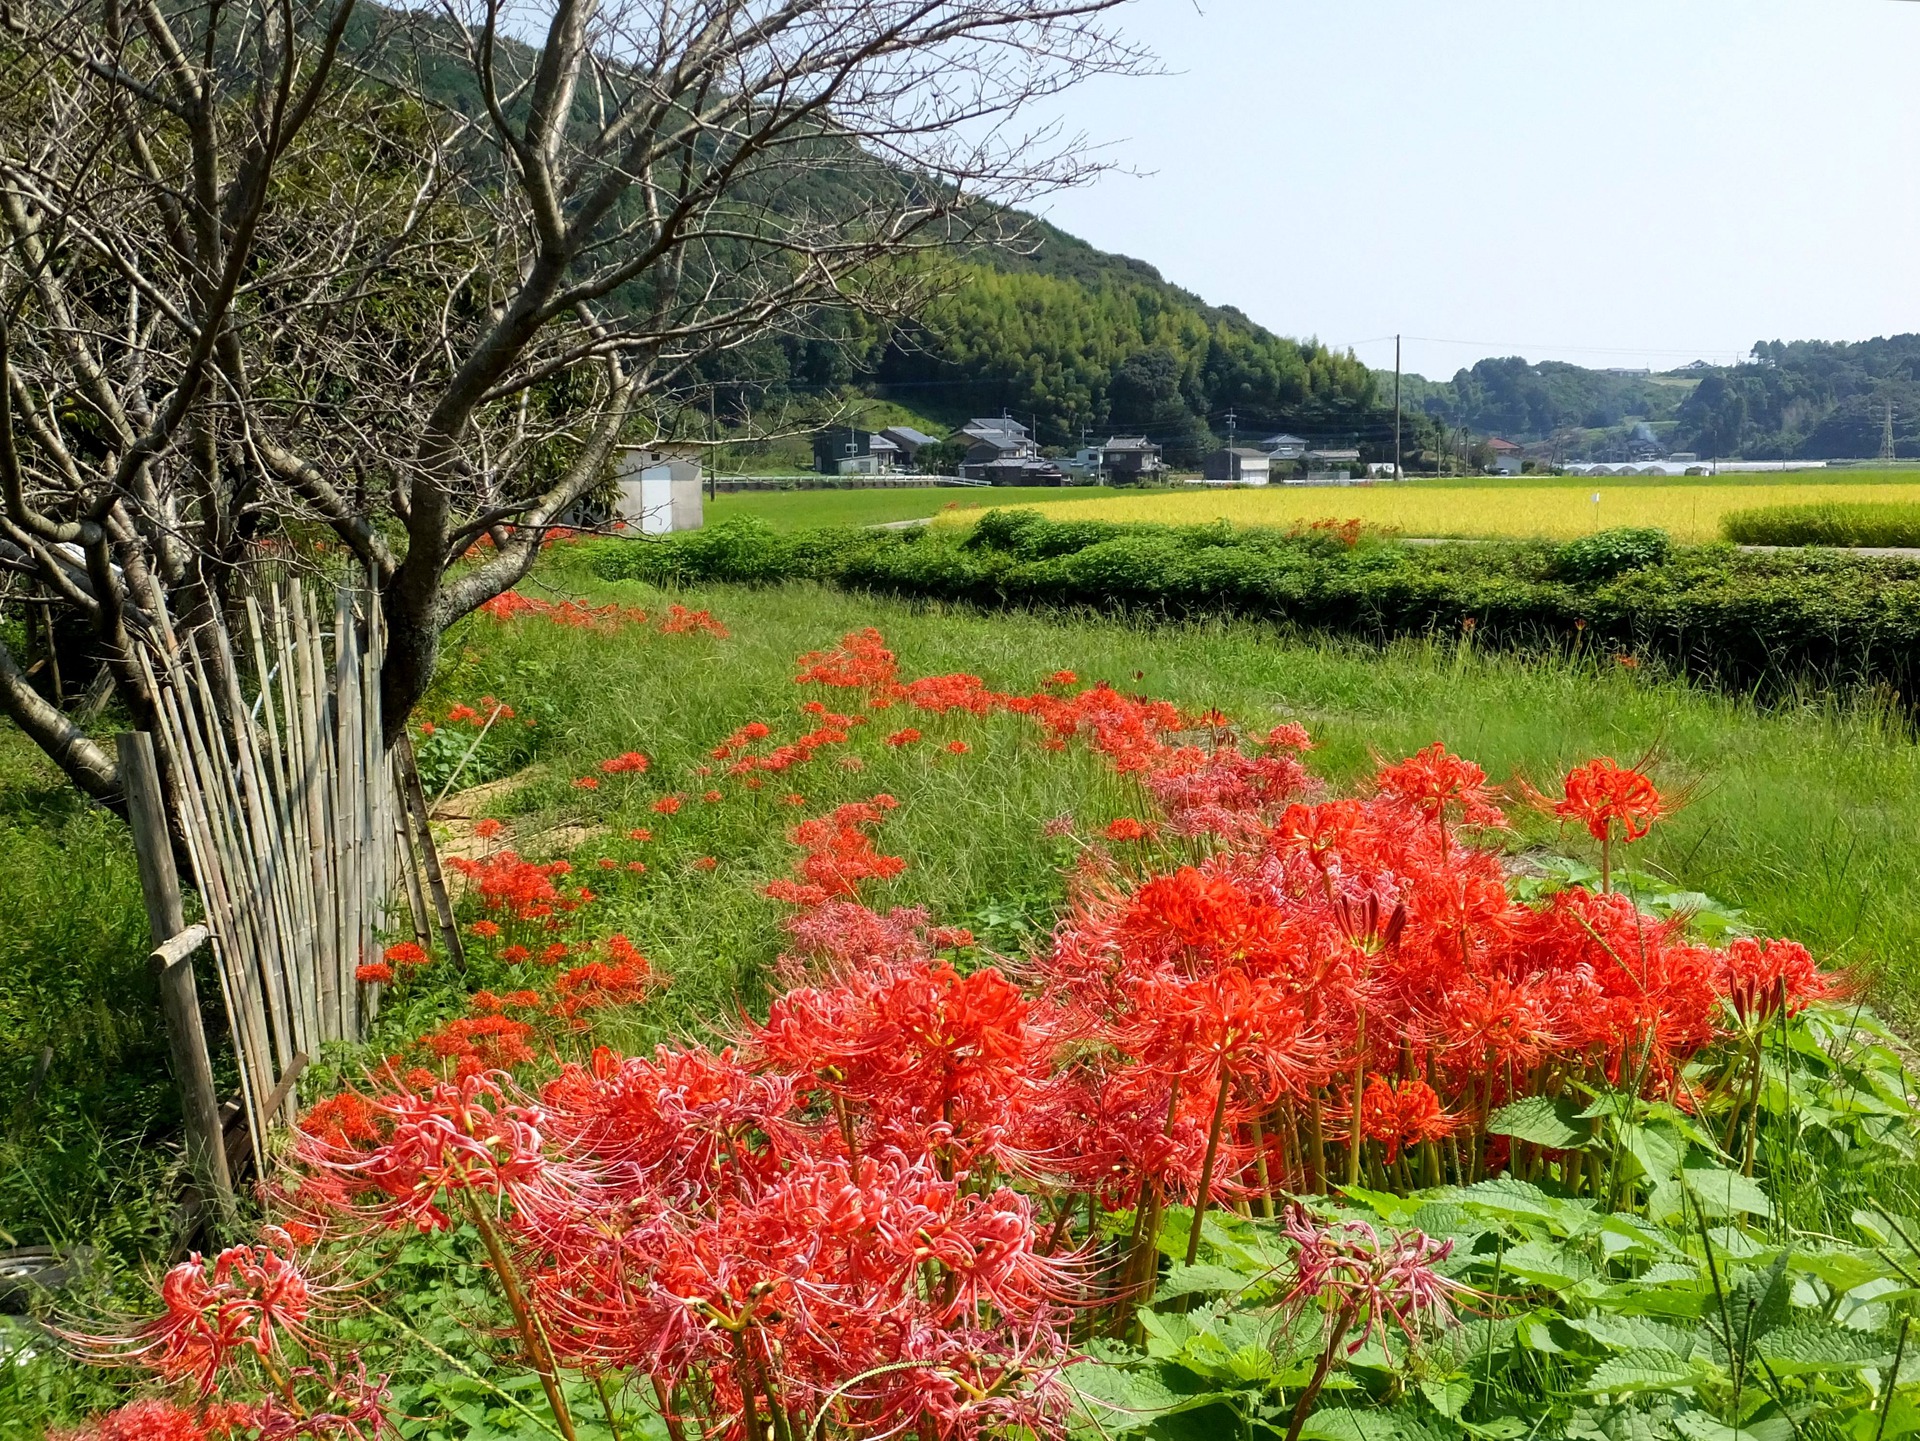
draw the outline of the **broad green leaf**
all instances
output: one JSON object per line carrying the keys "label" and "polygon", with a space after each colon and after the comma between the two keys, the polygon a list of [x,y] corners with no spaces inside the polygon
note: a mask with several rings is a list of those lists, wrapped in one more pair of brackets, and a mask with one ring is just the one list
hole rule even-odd
{"label": "broad green leaf", "polygon": [[1555,1198],[1530,1183],[1510,1177],[1500,1177],[1444,1193],[1440,1198],[1464,1204],[1484,1214],[1513,1218],[1532,1218],[1544,1220],[1565,1231],[1576,1232],[1585,1229],[1592,1219],[1592,1203]]}
{"label": "broad green leaf", "polygon": [[1854,1371],[1885,1362],[1889,1358],[1887,1345],[1860,1333],[1809,1322],[1802,1322],[1776,1329],[1760,1339],[1756,1349],[1777,1375],[1793,1375],[1827,1371]]}
{"label": "broad green leaf", "polygon": [[1685,1360],[1668,1351],[1645,1349],[1638,1349],[1608,1358],[1597,1367],[1583,1389],[1590,1393],[1624,1393],[1642,1391],[1671,1391],[1684,1389],[1692,1385],[1696,1374],[1693,1367]]}
{"label": "broad green leaf", "polygon": [[1190,1267],[1176,1263],[1169,1271],[1154,1295],[1154,1301],[1159,1302],[1195,1293],[1238,1293],[1267,1278],[1260,1275],[1248,1275],[1229,1267],[1212,1264],[1201,1264]]}
{"label": "broad green leaf", "polygon": [[1622,1144],[1651,1182],[1657,1183],[1669,1180],[1679,1172],[1684,1148],[1676,1138],[1661,1129],[1622,1122],[1616,1126]]}
{"label": "broad green leaf", "polygon": [[1341,1194],[1372,1211],[1390,1224],[1403,1225],[1427,1203],[1422,1200],[1356,1186],[1341,1186]]}
{"label": "broad green leaf", "polygon": [[1503,1272],[1534,1284],[1557,1289],[1568,1287],[1594,1276],[1595,1269],[1589,1260],[1565,1247],[1542,1241],[1530,1241],[1507,1249],[1500,1265]]}
{"label": "broad green leaf", "polygon": [[1456,1418],[1471,1400],[1475,1389],[1473,1380],[1465,1376],[1455,1376],[1440,1380],[1422,1380],[1418,1388],[1438,1413],[1449,1418]]}
{"label": "broad green leaf", "polygon": [[1693,1330],[1661,1323],[1644,1317],[1609,1315],[1596,1315],[1569,1319],[1564,1323],[1573,1330],[1586,1334],[1613,1350],[1652,1350],[1668,1352],[1683,1360],[1691,1355],[1696,1340]]}
{"label": "broad green leaf", "polygon": [[1496,1111],[1486,1124],[1488,1134],[1500,1135],[1556,1150],[1572,1149],[1589,1138],[1586,1128],[1576,1125],[1574,1120],[1580,1108],[1572,1099],[1529,1095]]}
{"label": "broad green leaf", "polygon": [[1744,1214],[1772,1216],[1772,1206],[1761,1187],[1751,1179],[1696,1155],[1689,1156],[1681,1169],[1680,1178],[1697,1201],[1710,1214],[1719,1215]]}
{"label": "broad green leaf", "polygon": [[1153,1368],[1137,1369],[1098,1363],[1071,1366],[1061,1374],[1073,1391],[1076,1409],[1094,1421],[1096,1433],[1116,1434],[1145,1429],[1161,1418],[1228,1399],[1232,1393],[1209,1389],[1190,1392],[1171,1389]]}
{"label": "broad green leaf", "polygon": [[1308,1417],[1300,1433],[1302,1441],[1431,1441],[1433,1432],[1413,1418],[1381,1409],[1351,1409],[1343,1407],[1322,1407]]}
{"label": "broad green leaf", "polygon": [[1785,1416],[1773,1416],[1763,1420],[1749,1421],[1736,1429],[1702,1413],[1693,1412],[1676,1415],[1674,1423],[1679,1432],[1693,1441],[1791,1441],[1795,1434],[1792,1422]]}

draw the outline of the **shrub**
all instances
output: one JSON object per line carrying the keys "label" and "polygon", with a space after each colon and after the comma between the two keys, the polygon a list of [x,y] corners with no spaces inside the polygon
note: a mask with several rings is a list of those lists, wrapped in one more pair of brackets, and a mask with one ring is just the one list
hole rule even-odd
{"label": "shrub", "polygon": [[1920,547],[1920,504],[1905,502],[1857,502],[1764,507],[1732,512],[1722,518],[1721,527],[1725,539],[1742,544],[1783,546],[1882,547]]}
{"label": "shrub", "polygon": [[1795,683],[1884,684],[1908,694],[1920,690],[1920,563],[1830,552],[1743,553],[1723,545],[1673,548],[1661,532],[1611,532],[1567,546],[1530,542],[1409,546],[1372,540],[1352,548],[1326,535],[1292,537],[1276,530],[1056,523],[1035,512],[990,512],[970,532],[841,530],[781,535],[764,526],[734,524],[642,546],[626,543],[597,557],[598,574],[672,582],[816,579],[858,590],[986,606],[1125,608],[1166,616],[1241,614],[1375,641],[1403,635],[1472,633],[1477,645],[1574,648],[1662,660],[1677,669],[1741,688]]}
{"label": "shrub", "polygon": [[1566,579],[1578,582],[1595,582],[1607,580],[1631,570],[1665,563],[1671,555],[1672,545],[1666,533],[1660,529],[1624,527],[1606,530],[1562,545],[1556,558],[1556,571]]}

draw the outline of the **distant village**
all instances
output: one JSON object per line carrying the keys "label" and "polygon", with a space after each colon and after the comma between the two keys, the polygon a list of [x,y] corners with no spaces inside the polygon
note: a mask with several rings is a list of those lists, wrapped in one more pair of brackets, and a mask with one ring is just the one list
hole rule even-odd
{"label": "distant village", "polygon": [[[1092,484],[1129,485],[1173,479],[1160,445],[1141,435],[1116,434],[1099,443],[1087,443],[1071,456],[1047,457],[1026,425],[1007,414],[972,419],[944,439],[903,424],[874,430],[848,425],[817,432],[813,440],[814,469],[822,475],[848,478],[946,475],[980,484],[1022,486]],[[1677,476],[1824,468],[1826,461],[1709,461],[1691,453],[1668,451],[1644,424],[1596,458],[1563,460],[1549,444],[1522,445],[1495,435],[1469,445],[1470,470],[1490,475],[1559,474],[1582,476]],[[1198,480],[1225,486],[1338,485],[1399,478],[1391,462],[1363,461],[1358,448],[1318,448],[1302,437],[1281,432],[1249,446],[1225,445],[1204,456]]]}
{"label": "distant village", "polygon": [[[815,469],[822,474],[846,477],[951,473],[961,479],[993,485],[1134,484],[1156,481],[1168,475],[1161,446],[1142,435],[1112,435],[1103,442],[1084,444],[1072,457],[1046,458],[1026,425],[1009,416],[975,418],[943,440],[906,425],[874,430],[846,426],[820,432],[814,438]],[[1246,486],[1278,483],[1321,484],[1346,483],[1380,473],[1392,476],[1392,465],[1363,466],[1358,449],[1316,449],[1301,437],[1279,433],[1251,447],[1222,447],[1203,458],[1202,478],[1209,483]]]}

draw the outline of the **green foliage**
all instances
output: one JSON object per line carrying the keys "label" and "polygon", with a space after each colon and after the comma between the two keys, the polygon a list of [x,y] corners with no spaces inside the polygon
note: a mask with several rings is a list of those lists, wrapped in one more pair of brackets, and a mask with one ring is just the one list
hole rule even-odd
{"label": "green foliage", "polygon": [[1593,584],[1611,580],[1629,571],[1663,564],[1671,558],[1673,546],[1664,530],[1622,527],[1602,531],[1562,545],[1555,559],[1555,574],[1575,583]]}
{"label": "green foliage", "polygon": [[1920,547],[1920,505],[1889,502],[1864,502],[1769,506],[1733,512],[1721,518],[1721,532],[1727,540],[1743,544],[1783,546],[1880,547]]}
{"label": "green foliage", "polygon": [[1920,687],[1920,660],[1911,641],[1920,624],[1920,563],[1828,553],[1756,554],[1715,546],[1671,549],[1655,532],[1610,532],[1564,547],[1524,542],[1407,547],[1372,539],[1350,549],[1327,536],[1288,536],[1271,530],[1050,521],[1038,514],[988,514],[966,535],[942,527],[899,534],[837,531],[785,534],[736,525],[671,538],[652,546],[592,551],[600,576],[693,582],[822,579],[857,590],[976,604],[1124,609],[1159,615],[1237,614],[1365,638],[1470,632],[1474,644],[1657,658],[1677,670],[1734,686],[1782,689],[1795,682],[1877,684],[1910,694]]}

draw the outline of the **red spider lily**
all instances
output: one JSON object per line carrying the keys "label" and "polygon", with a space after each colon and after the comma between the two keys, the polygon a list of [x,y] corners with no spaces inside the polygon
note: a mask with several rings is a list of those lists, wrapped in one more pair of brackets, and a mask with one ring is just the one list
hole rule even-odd
{"label": "red spider lily", "polygon": [[912,727],[906,727],[892,733],[885,738],[885,744],[890,747],[898,748],[909,745],[922,739],[922,732]]}
{"label": "red spider lily", "polygon": [[1379,793],[1419,810],[1430,822],[1439,823],[1449,812],[1457,813],[1465,826],[1504,826],[1506,816],[1494,805],[1492,792],[1487,788],[1485,772],[1479,767],[1448,752],[1441,743],[1437,743],[1397,764],[1381,767],[1374,780]]}
{"label": "red spider lily", "polygon": [[584,776],[575,779],[572,783],[574,787],[578,789],[593,790],[598,789],[600,783],[598,777]]}
{"label": "red spider lily", "polygon": [[799,658],[800,672],[795,678],[796,684],[817,684],[841,688],[885,691],[891,688],[898,673],[895,655],[886,648],[879,631],[869,628],[862,631],[849,633],[831,650],[808,652]]}
{"label": "red spider lily", "polygon": [[669,816],[675,814],[681,809],[682,801],[678,795],[669,795],[657,799],[652,805],[651,809],[656,813]]}
{"label": "red spider lily", "polygon": [[1625,840],[1632,841],[1645,837],[1654,822],[1666,814],[1663,799],[1649,778],[1638,769],[1620,766],[1609,757],[1600,757],[1570,771],[1565,779],[1563,798],[1551,805],[1552,812],[1561,819],[1581,822],[1595,840],[1609,840],[1617,823]]}
{"label": "red spider lily", "polygon": [[711,789],[703,793],[702,798],[703,802],[710,804],[720,802],[723,798],[723,793],[715,789]]}
{"label": "red spider lily", "polygon": [[522,945],[514,944],[503,948],[500,952],[500,959],[507,964],[521,964],[530,959],[531,953],[528,947]]}
{"label": "red spider lily", "polygon": [[651,830],[642,827],[630,830],[627,834],[628,839],[637,842],[650,842],[653,838]]}
{"label": "red spider lily", "polygon": [[307,1325],[314,1315],[316,1291],[294,1258],[292,1238],[281,1228],[269,1228],[266,1244],[228,1247],[209,1261],[197,1253],[165,1272],[158,1289],[164,1312],[125,1337],[72,1336],[75,1342],[97,1357],[118,1364],[138,1363],[170,1382],[191,1381],[202,1403],[214,1395],[222,1377],[246,1352],[270,1364],[281,1354],[283,1336],[306,1348],[314,1343]]}
{"label": "red spider lily", "polygon": [[1452,1319],[1451,1297],[1466,1289],[1434,1269],[1452,1253],[1453,1241],[1437,1241],[1411,1229],[1383,1237],[1371,1226],[1361,1221],[1320,1222],[1301,1205],[1289,1208],[1284,1233],[1297,1246],[1282,1306],[1296,1311],[1316,1302],[1328,1316],[1330,1345],[1344,1343],[1348,1355],[1357,1353],[1376,1333],[1395,1329],[1411,1342]]}
{"label": "red spider lily", "polygon": [[949,741],[945,748],[948,753],[956,755],[966,754],[972,749],[967,742],[959,740]]}
{"label": "red spider lily", "polygon": [[690,610],[677,603],[669,604],[667,613],[661,622],[660,629],[663,634],[679,635],[704,633],[723,640],[730,638],[730,631],[712,616],[708,610]]}
{"label": "red spider lily", "polygon": [[535,1059],[535,1053],[527,1043],[534,1033],[531,1025],[496,1013],[452,1020],[437,1030],[421,1037],[419,1043],[443,1061],[454,1061],[457,1076],[465,1077],[492,1071],[503,1071]]}
{"label": "red spider lily", "polygon": [[470,934],[485,939],[496,939],[502,934],[500,925],[493,921],[484,919],[472,923],[468,928]]}
{"label": "red spider lily", "polygon": [[429,963],[430,957],[427,951],[416,942],[402,942],[384,948],[383,959],[391,965],[409,967],[423,966]]}
{"label": "red spider lily", "polygon": [[1047,679],[1046,684],[1057,687],[1069,687],[1078,683],[1078,677],[1074,671],[1066,669],[1062,669],[1051,674]]}
{"label": "red spider lily", "polygon": [[1844,994],[1843,982],[1820,971],[1807,949],[1795,942],[1778,940],[1768,941],[1742,937],[1734,940],[1716,959],[1716,983],[1743,1029],[1761,1028],[1778,1016],[1783,1006],[1789,1016],[1797,1015],[1808,1006]]}
{"label": "red spider lily", "polygon": [[493,818],[487,818],[475,823],[474,828],[474,833],[479,839],[490,840],[502,833],[504,826],[500,820]]}
{"label": "red spider lily", "polygon": [[650,759],[642,753],[635,751],[629,751],[619,756],[604,760],[599,765],[599,770],[606,774],[644,774],[650,767]]}
{"label": "red spider lily", "polygon": [[393,967],[383,962],[363,963],[356,967],[355,975],[356,981],[362,984],[387,984],[393,981],[395,973]]}
{"label": "red spider lily", "polygon": [[556,1185],[556,1173],[541,1152],[541,1111],[516,1101],[497,1078],[469,1074],[452,1083],[436,1083],[424,1095],[392,1094],[371,1098],[369,1104],[380,1141],[370,1148],[338,1145],[331,1128],[319,1133],[297,1129],[293,1155],[315,1176],[321,1198],[338,1198],[347,1208],[384,1227],[411,1225],[423,1231],[447,1228],[452,1223],[441,1205],[442,1196],[466,1192],[512,1199],[518,1209]]}
{"label": "red spider lily", "polygon": [[1424,1080],[1410,1079],[1396,1083],[1379,1076],[1369,1078],[1363,1092],[1361,1119],[1364,1136],[1385,1146],[1385,1162],[1391,1166],[1398,1158],[1403,1147],[1441,1140],[1455,1129],[1458,1119],[1447,1114],[1437,1093]]}
{"label": "red spider lily", "polygon": [[255,1408],[234,1404],[206,1406],[195,1412],[165,1400],[149,1399],[135,1401],[75,1429],[49,1432],[49,1441],[213,1441],[254,1427]]}

